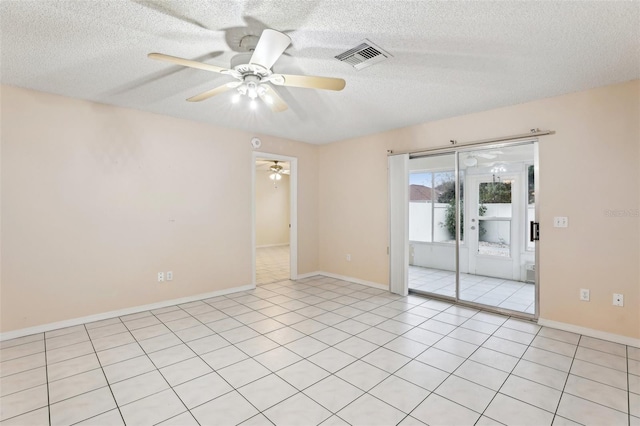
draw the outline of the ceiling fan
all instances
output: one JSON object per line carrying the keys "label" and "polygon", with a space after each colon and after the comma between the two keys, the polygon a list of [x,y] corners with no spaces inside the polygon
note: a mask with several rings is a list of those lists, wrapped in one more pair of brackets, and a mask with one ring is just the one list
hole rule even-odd
{"label": "ceiling fan", "polygon": [[269,167],[269,170],[271,173],[269,177],[273,180],[280,180],[282,179],[282,175],[288,175],[290,174],[290,170],[285,170],[282,166],[278,164],[278,161],[273,161],[274,164]]}
{"label": "ceiling fan", "polygon": [[233,89],[237,91],[232,101],[237,102],[241,96],[247,96],[250,100],[251,109],[257,108],[256,97],[262,100],[275,112],[285,111],[289,107],[269,83],[282,86],[319,89],[339,91],[345,87],[345,80],[338,78],[299,75],[277,74],[272,72],[271,68],[292,41],[288,35],[272,29],[265,29],[259,38],[251,35],[245,36],[240,42],[241,46],[254,53],[237,55],[232,59],[230,68],[224,68],[204,63],[159,53],[149,53],[149,58],[173,63],[184,66],[218,73],[230,76],[237,80],[217,87],[187,99],[187,101],[196,102],[204,100]]}

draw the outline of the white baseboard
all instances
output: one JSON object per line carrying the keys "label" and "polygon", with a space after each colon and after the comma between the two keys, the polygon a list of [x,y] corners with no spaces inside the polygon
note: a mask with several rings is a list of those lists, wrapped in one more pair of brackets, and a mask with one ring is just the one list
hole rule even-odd
{"label": "white baseboard", "polygon": [[255,285],[245,285],[202,294],[164,301],[151,304],[138,306],[77,318],[46,324],[2,333],[0,333],[0,341],[7,340],[30,335],[83,324],[112,318],[166,307],[229,294],[255,289]]}
{"label": "white baseboard", "polygon": [[288,242],[286,243],[273,244],[261,245],[255,247],[257,248],[263,248],[276,247],[285,246],[289,246],[289,244]]}
{"label": "white baseboard", "polygon": [[308,278],[319,275],[321,275],[323,274],[319,271],[313,271],[315,272],[311,272],[303,274],[299,274],[295,279],[303,279]]}
{"label": "white baseboard", "polygon": [[352,277],[345,276],[327,272],[321,271],[317,274],[328,277],[338,279],[355,283],[383,290],[389,290],[388,285],[381,284]]}
{"label": "white baseboard", "polygon": [[640,339],[630,337],[584,327],[566,323],[540,318],[538,320],[538,324],[542,326],[554,328],[570,332],[617,343],[640,348]]}

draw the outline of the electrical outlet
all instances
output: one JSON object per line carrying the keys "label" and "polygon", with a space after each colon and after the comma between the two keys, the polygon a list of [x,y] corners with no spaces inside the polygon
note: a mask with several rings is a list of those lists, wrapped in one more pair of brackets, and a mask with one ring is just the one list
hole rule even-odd
{"label": "electrical outlet", "polygon": [[618,294],[614,293],[613,296],[613,305],[616,306],[620,306],[620,307],[624,306],[624,299],[623,294]]}
{"label": "electrical outlet", "polygon": [[580,300],[583,301],[590,301],[590,290],[588,289],[580,289]]}
{"label": "electrical outlet", "polygon": [[567,228],[568,226],[568,218],[566,217],[554,217],[554,227],[559,228]]}
{"label": "electrical outlet", "polygon": [[172,271],[168,271],[166,274],[166,280],[168,281],[172,281],[173,277],[173,273]]}
{"label": "electrical outlet", "polygon": [[346,256],[346,260],[349,261],[351,261],[351,254],[347,254]]}
{"label": "electrical outlet", "polygon": [[164,272],[158,272],[157,278],[158,282],[164,282],[165,276],[164,277]]}

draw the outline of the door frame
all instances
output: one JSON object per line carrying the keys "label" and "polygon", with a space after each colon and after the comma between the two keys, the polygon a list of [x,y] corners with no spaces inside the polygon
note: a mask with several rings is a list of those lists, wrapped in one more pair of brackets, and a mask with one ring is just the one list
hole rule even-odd
{"label": "door frame", "polygon": [[298,237],[297,199],[298,179],[298,159],[294,157],[258,151],[253,151],[251,159],[251,213],[252,217],[251,221],[252,273],[252,286],[256,288],[256,175],[256,160],[263,159],[278,161],[289,162],[290,166],[289,184],[290,224],[290,235],[289,239],[290,255],[290,272],[289,277],[292,281],[298,278],[297,268],[298,260]]}

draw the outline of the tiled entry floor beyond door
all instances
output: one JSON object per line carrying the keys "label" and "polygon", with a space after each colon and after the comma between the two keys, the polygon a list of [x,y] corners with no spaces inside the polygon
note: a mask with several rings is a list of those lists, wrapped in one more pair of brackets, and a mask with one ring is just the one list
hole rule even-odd
{"label": "tiled entry floor beyond door", "polygon": [[402,297],[377,289],[324,277],[313,278],[268,284],[257,289],[1,342],[0,347],[0,419],[3,425],[152,425],[347,425],[474,425],[544,425],[557,424],[640,425],[640,349],[538,326],[536,324],[414,296]]}
{"label": "tiled entry floor beyond door", "polygon": [[256,248],[256,284],[260,285],[289,279],[290,275],[290,249],[288,245],[283,246],[263,247]]}
{"label": "tiled entry floor beyond door", "polygon": [[[483,304],[531,314],[535,314],[535,286],[531,283],[515,281],[470,274],[461,273],[460,294],[460,299]],[[455,297],[455,272],[409,265],[409,289],[423,291],[450,297]]]}

